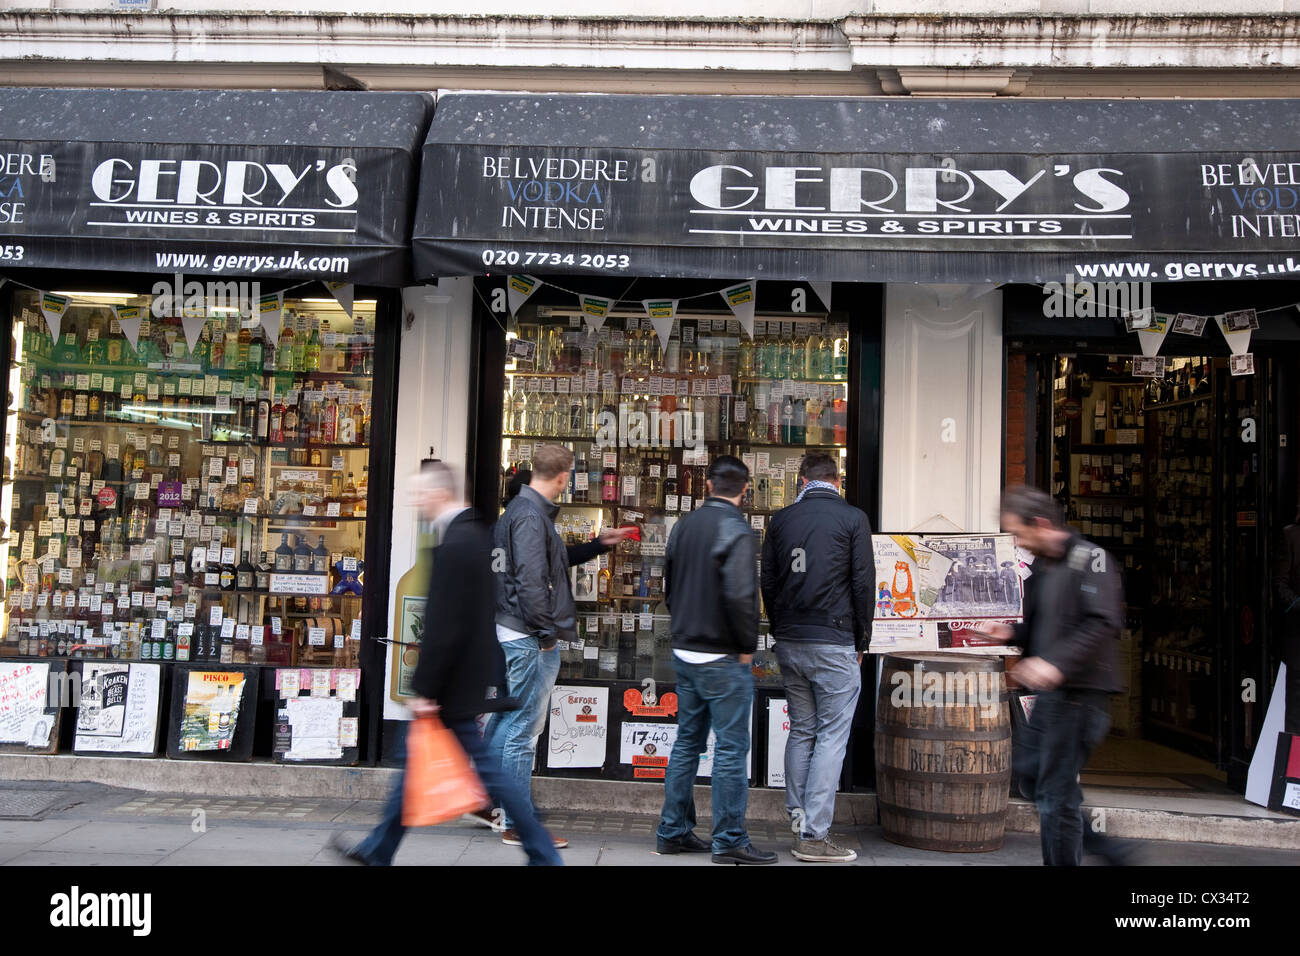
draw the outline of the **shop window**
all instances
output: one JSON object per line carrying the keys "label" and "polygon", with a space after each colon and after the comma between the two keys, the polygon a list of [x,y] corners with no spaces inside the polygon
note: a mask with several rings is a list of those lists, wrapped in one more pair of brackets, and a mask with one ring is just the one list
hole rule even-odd
{"label": "shop window", "polygon": [[[737,455],[750,467],[752,479],[741,508],[760,540],[772,515],[796,499],[798,466],[806,451],[825,451],[846,465],[848,409],[848,326],[825,315],[797,314],[759,317],[751,340],[734,318],[705,314],[679,315],[663,345],[649,319],[640,314],[611,314],[598,331],[589,332],[578,310],[526,304],[509,332],[502,434],[501,500],[514,474],[529,467],[535,446],[559,442],[574,452],[575,462],[556,523],[567,543],[585,542],[607,525],[639,525],[640,540],[625,539],[617,550],[570,571],[578,612],[578,641],[561,646],[561,680],[674,681],[669,616],[662,597],[665,544],[675,522],[704,501],[706,466],[720,454]],[[780,683],[765,615],[753,672],[761,686]]]}
{"label": "shop window", "polygon": [[[211,305],[153,309],[153,297],[72,292],[44,302],[37,292],[13,294],[13,335],[1,513],[7,585],[0,656],[81,658],[355,667],[360,644],[373,363],[374,301],[357,301],[351,317],[332,299],[285,299],[278,322],[247,307]],[[48,322],[44,304],[60,314]]]}

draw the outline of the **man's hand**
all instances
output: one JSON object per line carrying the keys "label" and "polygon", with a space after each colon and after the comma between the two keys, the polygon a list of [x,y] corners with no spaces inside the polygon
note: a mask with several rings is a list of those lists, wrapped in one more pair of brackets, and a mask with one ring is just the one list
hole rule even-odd
{"label": "man's hand", "polygon": [[742,654],[738,656],[739,662],[745,665],[749,665],[752,664],[753,658],[753,654]]}
{"label": "man's hand", "polygon": [[440,708],[436,701],[424,698],[416,697],[407,703],[413,713],[417,718],[434,716],[440,712]]}
{"label": "man's hand", "polygon": [[1008,643],[1014,636],[1014,630],[1010,625],[1000,622],[994,622],[980,629],[988,638],[1001,643]]}
{"label": "man's hand", "polygon": [[1012,674],[1018,682],[1034,690],[1045,691],[1054,689],[1062,684],[1064,680],[1064,675],[1056,666],[1039,657],[1030,657],[1024,659],[1014,667]]}
{"label": "man's hand", "polygon": [[863,661],[864,655],[864,651],[857,651],[856,655],[857,665],[861,667]]}
{"label": "man's hand", "polygon": [[607,527],[598,534],[597,541],[602,545],[608,547],[614,547],[627,536],[633,533],[634,529],[631,525],[627,527]]}

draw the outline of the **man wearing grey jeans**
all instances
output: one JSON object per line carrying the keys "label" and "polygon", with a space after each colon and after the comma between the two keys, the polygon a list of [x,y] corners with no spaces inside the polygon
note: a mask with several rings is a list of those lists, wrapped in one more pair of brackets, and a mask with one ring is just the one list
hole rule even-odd
{"label": "man wearing grey jeans", "polygon": [[838,464],[828,454],[808,453],[802,461],[799,474],[801,492],[794,503],[773,516],[763,545],[761,565],[762,593],[776,643],[776,653],[787,698],[790,730],[785,753],[786,804],[794,834],[792,856],[805,862],[853,862],[857,853],[834,843],[829,836],[837,787],[861,685],[861,660],[870,640],[874,570],[870,525],[864,513],[841,498]]}

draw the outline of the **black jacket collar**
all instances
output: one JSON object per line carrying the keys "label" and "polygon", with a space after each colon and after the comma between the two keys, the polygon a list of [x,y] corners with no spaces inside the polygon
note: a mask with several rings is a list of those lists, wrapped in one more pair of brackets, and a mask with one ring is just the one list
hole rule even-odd
{"label": "black jacket collar", "polygon": [[547,499],[529,486],[525,485],[521,489],[519,493],[521,497],[544,515],[553,520],[560,510],[559,505]]}

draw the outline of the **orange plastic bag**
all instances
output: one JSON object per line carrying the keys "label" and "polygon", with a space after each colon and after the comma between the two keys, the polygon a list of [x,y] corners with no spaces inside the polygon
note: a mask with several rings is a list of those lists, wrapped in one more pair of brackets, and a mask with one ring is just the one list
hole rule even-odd
{"label": "orange plastic bag", "polygon": [[414,719],[408,730],[406,770],[403,797],[402,823],[408,827],[431,826],[481,808],[488,802],[486,791],[454,734],[436,716]]}

